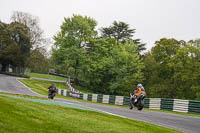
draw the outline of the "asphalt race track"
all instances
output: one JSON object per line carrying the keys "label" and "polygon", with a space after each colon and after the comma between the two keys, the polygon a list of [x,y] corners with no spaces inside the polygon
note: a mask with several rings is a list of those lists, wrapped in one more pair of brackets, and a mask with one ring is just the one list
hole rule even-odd
{"label": "asphalt race track", "polygon": [[[96,110],[112,114],[137,120],[143,121],[154,124],[178,130],[188,133],[200,133],[200,117],[194,117],[179,115],[166,113],[149,111],[143,111],[131,110],[124,108],[120,108],[109,106],[105,106],[103,105],[80,102],[56,98],[55,101],[60,101],[77,105],[82,106]],[[14,77],[0,74],[0,91],[11,93],[24,94],[33,96],[37,96],[44,97],[44,96],[34,93],[30,88],[27,88],[15,79],[18,77]]]}

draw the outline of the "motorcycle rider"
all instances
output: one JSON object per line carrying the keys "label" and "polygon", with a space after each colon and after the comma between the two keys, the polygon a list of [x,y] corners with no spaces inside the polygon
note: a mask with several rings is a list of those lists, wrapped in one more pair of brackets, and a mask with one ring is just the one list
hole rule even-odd
{"label": "motorcycle rider", "polygon": [[52,95],[52,100],[55,95],[56,93],[56,88],[54,84],[53,84],[49,87],[48,88],[48,98],[51,98]]}
{"label": "motorcycle rider", "polygon": [[139,98],[141,94],[144,94],[146,97],[146,93],[144,87],[143,88],[142,84],[138,84],[137,87],[137,88],[138,89],[134,90],[132,100],[135,102],[133,103],[137,102],[138,97]]}

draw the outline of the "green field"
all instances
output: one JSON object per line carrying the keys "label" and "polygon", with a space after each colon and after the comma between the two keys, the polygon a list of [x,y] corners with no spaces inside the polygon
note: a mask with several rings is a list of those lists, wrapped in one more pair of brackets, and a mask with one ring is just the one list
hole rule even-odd
{"label": "green field", "polygon": [[76,109],[57,105],[53,105],[34,102],[13,98],[5,96],[0,96],[0,103],[1,107],[0,112],[0,132],[3,133],[94,133],[152,133],[178,133],[179,131],[174,130],[161,127],[146,123],[128,119],[119,117],[97,112],[85,110]]}
{"label": "green field", "polygon": [[53,75],[44,74],[34,73],[30,73],[30,77],[44,78],[47,79],[62,80],[65,80],[65,82],[67,78],[62,77]]}

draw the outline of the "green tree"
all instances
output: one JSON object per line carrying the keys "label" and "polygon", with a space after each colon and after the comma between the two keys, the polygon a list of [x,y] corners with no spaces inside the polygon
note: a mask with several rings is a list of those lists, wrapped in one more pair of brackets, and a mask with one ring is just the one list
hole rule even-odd
{"label": "green tree", "polygon": [[87,69],[84,69],[88,71],[85,77],[87,83],[90,88],[99,93],[108,94],[128,95],[135,87],[138,82],[142,82],[144,78],[143,75],[142,71],[144,67],[143,63],[141,61],[137,52],[137,45],[136,45],[132,42],[128,42],[123,45],[119,42],[114,39],[106,39],[102,38],[96,40],[91,43],[91,48],[88,54],[89,55],[87,61],[88,61],[85,65]]}
{"label": "green tree", "polygon": [[[155,82],[158,82],[154,84],[155,87],[150,90],[155,91],[156,91],[159,93],[160,97],[171,97],[175,98],[177,96],[177,92],[178,86],[176,86],[176,79],[173,77],[175,73],[174,62],[174,58],[177,52],[177,51],[184,42],[180,41],[178,41],[175,39],[169,39],[163,38],[159,40],[161,41],[156,41],[156,46],[152,48],[152,56],[159,65],[158,64],[157,70],[153,70],[156,71],[158,71],[158,81]],[[152,66],[148,66],[146,67],[150,67]],[[153,92],[154,94],[156,93],[154,92]],[[157,93],[156,95],[158,95]]]}
{"label": "green tree", "polygon": [[5,71],[5,68],[10,64],[16,67],[17,66],[24,68],[26,59],[29,55],[31,46],[30,41],[30,37],[28,33],[28,28],[24,25],[20,23],[16,22],[13,22],[9,24],[5,24],[1,22],[1,29],[0,34],[2,39],[0,43],[1,48],[0,51],[0,62],[2,65],[2,71]]}
{"label": "green tree", "polygon": [[114,93],[112,94],[127,95],[134,89],[137,84],[142,82],[144,78],[142,71],[144,67],[143,63],[141,61],[137,52],[137,45],[132,42],[126,42],[124,45],[114,46],[113,50],[111,52],[112,56],[111,57],[112,62],[111,60],[110,64],[111,63],[110,73],[113,75],[112,79],[109,84],[110,84],[109,88],[111,89],[109,90],[114,90]]}
{"label": "green tree", "polygon": [[6,24],[0,21],[0,63],[2,66],[1,71],[6,71],[6,67],[7,67],[9,61],[5,58],[6,55],[4,51],[8,51],[7,50],[9,43],[10,45],[16,43],[10,38],[8,30],[8,24]]}
{"label": "green tree", "polygon": [[48,72],[50,68],[54,68],[55,66],[53,62],[50,60],[52,59],[43,53],[46,53],[46,50],[41,48],[37,48],[39,49],[34,49],[30,51],[30,57],[29,57],[27,62],[26,63],[28,67],[29,68],[30,68],[32,72],[48,73],[46,72]]}
{"label": "green tree", "polygon": [[145,85],[149,94],[149,96],[154,97],[180,98],[185,99],[198,99],[200,90],[199,83],[199,66],[200,68],[199,59],[199,44],[197,40],[188,42],[182,41],[178,41],[175,39],[169,39],[163,38],[156,42],[156,46],[152,48],[151,53],[149,53],[144,56],[145,70],[145,75],[146,79],[145,81]]}
{"label": "green tree", "polygon": [[159,76],[159,64],[160,63],[156,62],[155,57],[154,59],[151,52],[148,52],[147,54],[146,52],[143,58],[143,61],[145,66],[144,73],[145,80],[144,84],[146,92],[148,97],[161,97],[162,95],[162,90],[163,92],[161,85],[162,85],[164,84],[160,84],[158,83],[163,82]]}
{"label": "green tree", "polygon": [[200,93],[200,82],[199,84],[200,76],[200,64],[199,60],[200,44],[197,39],[196,41],[191,41],[188,43],[183,47],[182,47],[178,50],[174,60],[175,64],[174,62],[175,71],[174,78],[176,79],[176,83],[178,87],[178,95],[177,93],[178,98],[193,99],[200,99],[199,95]]}
{"label": "green tree", "polygon": [[120,22],[114,21],[112,26],[103,28],[101,30],[102,37],[105,37],[114,38],[122,42],[124,42],[131,39],[132,38],[134,33],[135,33],[135,29],[130,29],[128,24],[127,24],[124,22]]}
{"label": "green tree", "polygon": [[133,39],[133,34],[135,33],[135,29],[130,29],[129,25],[127,23],[119,21],[120,22],[114,21],[112,25],[108,27],[104,27],[100,29],[101,33],[101,37],[106,38],[114,38],[123,43],[124,43],[129,40],[133,40],[135,44],[139,45],[138,46],[138,50],[136,51],[140,52],[144,50],[146,50],[145,45],[146,45],[145,43],[141,43],[140,40],[141,39]]}
{"label": "green tree", "polygon": [[[49,39],[45,38],[42,30],[39,25],[39,21],[38,17],[37,17],[25,12],[15,11],[14,11],[11,17],[11,20],[14,22],[18,22],[23,24],[27,27],[29,28],[28,32],[30,36],[30,42],[32,46],[31,49],[30,56],[27,60],[26,63],[29,68],[31,68],[32,71],[37,72],[47,72],[47,70],[50,66],[49,67],[50,63],[49,60],[47,56],[47,47],[50,42]],[[53,66],[52,62],[51,65],[52,66]]]}
{"label": "green tree", "polygon": [[63,69],[74,78],[76,83],[80,80],[77,79],[80,78],[80,73],[82,73],[81,66],[81,62],[83,62],[87,52],[88,44],[92,38],[95,38],[97,34],[97,31],[95,31],[96,21],[89,17],[85,16],[85,17],[78,15],[73,15],[73,17],[71,18],[65,18],[63,23],[61,26],[61,30],[54,38],[55,42],[55,46],[53,50],[53,58],[58,65],[61,65],[65,67],[60,67]]}

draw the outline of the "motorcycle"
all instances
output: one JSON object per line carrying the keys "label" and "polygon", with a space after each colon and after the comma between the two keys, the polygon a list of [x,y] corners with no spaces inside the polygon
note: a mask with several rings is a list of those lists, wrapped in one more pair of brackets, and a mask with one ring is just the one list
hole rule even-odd
{"label": "motorcycle", "polygon": [[56,93],[56,88],[52,88],[48,90],[48,97],[49,99],[53,99],[55,97]]}
{"label": "motorcycle", "polygon": [[[133,109],[133,106],[137,108],[138,110],[142,110],[144,106],[144,102],[145,94],[142,94],[142,93],[136,98],[134,94],[130,93],[130,109]],[[136,99],[138,100],[135,100]]]}

